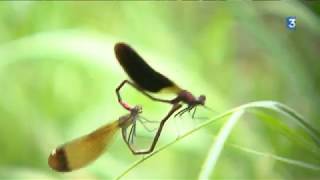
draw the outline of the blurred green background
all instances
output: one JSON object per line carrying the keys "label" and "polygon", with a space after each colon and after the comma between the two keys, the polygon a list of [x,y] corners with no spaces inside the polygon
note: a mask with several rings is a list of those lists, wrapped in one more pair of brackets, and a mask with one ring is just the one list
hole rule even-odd
{"label": "blurred green background", "polygon": [[[103,124],[111,122],[126,113],[117,102],[114,90],[119,83],[128,77],[114,58],[113,45],[120,41],[129,43],[156,69],[169,77],[180,86],[191,91],[196,95],[205,94],[207,98],[207,105],[219,112],[223,112],[233,107],[252,101],[269,99],[282,102],[304,115],[316,129],[320,129],[320,61],[320,28],[319,5],[311,2],[294,1],[256,2],[247,1],[221,2],[59,2],[0,2],[0,179],[32,178],[55,179],[72,179],[76,178],[87,179],[114,178],[142,156],[133,156],[118,134],[108,151],[100,158],[88,167],[72,173],[64,174],[56,173],[47,166],[47,158],[52,149],[69,140],[89,132]],[[193,179],[197,178],[214,136],[223,123],[213,123],[213,125],[198,132],[142,163],[125,177],[129,179],[151,178],[174,179]],[[257,115],[249,115],[236,126],[228,141],[253,149],[316,164],[320,164],[319,151],[299,144],[298,140],[290,138],[280,130],[281,124],[261,122]],[[212,178],[273,179],[288,179],[315,178],[320,176],[319,171],[294,166],[279,162],[267,156],[259,156],[244,152],[227,146],[220,157]],[[192,120],[186,114],[182,119],[170,120],[161,136],[159,145],[172,141],[187,129],[193,127],[202,120]],[[144,104],[144,111],[159,115],[157,105],[130,89],[126,95],[132,104]],[[293,31],[286,29],[285,18],[288,16],[297,16],[297,28]],[[298,133],[300,129],[290,122],[283,122]]]}

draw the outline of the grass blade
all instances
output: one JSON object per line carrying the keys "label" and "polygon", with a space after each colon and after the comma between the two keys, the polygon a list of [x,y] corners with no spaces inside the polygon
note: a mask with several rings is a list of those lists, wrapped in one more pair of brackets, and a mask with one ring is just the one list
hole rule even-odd
{"label": "grass blade", "polygon": [[244,112],[244,110],[240,110],[232,114],[232,115],[228,120],[220,131],[215,141],[212,145],[209,151],[208,156],[206,159],[205,163],[204,163],[199,175],[199,179],[209,179],[209,177],[211,173],[214,169],[220,155],[220,154],[224,147],[224,145],[226,141],[234,126],[238,121]]}
{"label": "grass blade", "polygon": [[258,151],[248,148],[233,144],[227,144],[227,145],[239,150],[252,154],[254,154],[258,156],[269,157],[275,160],[292,165],[304,168],[318,171],[320,170],[320,166],[309,163],[304,162],[302,161],[291,159],[277,155],[263,152]]}

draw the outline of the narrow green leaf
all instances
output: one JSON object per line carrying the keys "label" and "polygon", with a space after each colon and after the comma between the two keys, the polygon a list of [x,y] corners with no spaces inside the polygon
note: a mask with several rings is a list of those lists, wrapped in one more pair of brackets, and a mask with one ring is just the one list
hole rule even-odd
{"label": "narrow green leaf", "polygon": [[319,171],[320,170],[320,166],[309,163],[308,163],[298,160],[291,159],[277,155],[269,153],[262,152],[254,150],[248,148],[233,144],[227,144],[227,145],[239,150],[252,154],[254,154],[260,156],[269,157],[275,160],[292,165],[308,169],[315,170]]}
{"label": "narrow green leaf", "polygon": [[209,151],[208,156],[206,159],[205,163],[204,163],[199,175],[199,179],[209,179],[211,172],[213,172],[216,164],[224,147],[224,145],[227,139],[233,128],[240,118],[244,112],[244,110],[241,110],[234,113],[233,114],[228,120],[220,131],[215,141],[212,145]]}

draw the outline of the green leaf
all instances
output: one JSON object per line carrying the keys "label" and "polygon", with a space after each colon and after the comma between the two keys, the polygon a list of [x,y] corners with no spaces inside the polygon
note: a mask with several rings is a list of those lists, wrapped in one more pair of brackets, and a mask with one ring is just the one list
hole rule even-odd
{"label": "green leaf", "polygon": [[220,131],[215,141],[212,145],[209,151],[208,156],[204,164],[203,165],[202,169],[200,172],[199,179],[209,179],[209,177],[211,173],[214,169],[222,150],[223,150],[224,146],[225,143],[227,139],[233,128],[240,118],[244,112],[244,110],[239,110],[241,111],[236,111],[228,120]]}

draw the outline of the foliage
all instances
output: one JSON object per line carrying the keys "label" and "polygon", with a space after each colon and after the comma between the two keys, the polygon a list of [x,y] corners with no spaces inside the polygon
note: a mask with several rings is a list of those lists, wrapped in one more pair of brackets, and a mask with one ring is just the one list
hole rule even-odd
{"label": "foliage", "polygon": [[[0,3],[0,141],[1,148],[0,169],[0,178],[27,178],[69,179],[80,178],[93,179],[118,177],[130,169],[124,178],[148,178],[194,179],[205,173],[214,179],[231,178],[259,179],[266,178],[289,179],[313,179],[319,176],[319,147],[314,140],[318,140],[320,93],[320,65],[319,61],[320,27],[319,8],[299,1],[254,2],[248,1],[218,2],[64,2],[7,1]],[[192,91],[195,95],[203,94],[207,95],[207,105],[219,113],[206,112],[204,108],[197,113],[210,116],[208,121],[192,120],[186,115],[181,119],[170,119],[161,136],[157,152],[148,159],[132,155],[118,135],[113,144],[101,158],[86,168],[69,174],[60,174],[52,171],[47,164],[47,158],[51,150],[58,145],[95,129],[101,125],[114,120],[126,112],[118,105],[114,91],[116,86],[127,77],[115,60],[113,52],[113,45],[120,41],[128,42],[156,69],[169,77],[182,87]],[[163,109],[134,91],[127,90],[126,97],[134,104],[143,104],[144,111],[162,115]],[[251,109],[227,110],[242,104],[242,108],[246,107],[246,103],[268,99],[286,104],[261,110]],[[218,118],[224,114],[241,113],[242,111],[251,112],[233,120],[237,122],[230,128],[225,128],[232,119]],[[285,25],[286,16],[297,16],[297,29],[293,31],[288,30]],[[223,132],[227,133],[219,144],[215,137],[219,138]],[[303,123],[297,123],[302,117],[295,112],[303,115]],[[187,136],[188,132],[196,132]]]}

